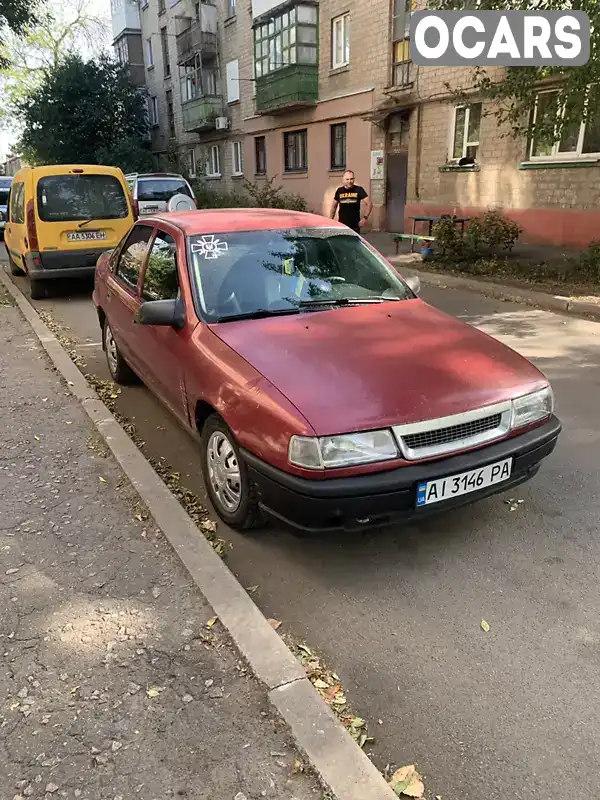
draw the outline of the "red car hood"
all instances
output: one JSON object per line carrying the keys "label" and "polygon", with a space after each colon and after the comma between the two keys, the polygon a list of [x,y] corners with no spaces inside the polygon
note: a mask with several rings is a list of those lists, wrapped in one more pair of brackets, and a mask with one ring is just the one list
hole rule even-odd
{"label": "red car hood", "polygon": [[245,359],[293,403],[319,435],[331,434],[376,428],[451,415],[509,399],[547,385],[546,379],[530,362],[498,341],[417,299],[399,302],[334,309],[322,312],[218,324],[211,327],[213,332]]}

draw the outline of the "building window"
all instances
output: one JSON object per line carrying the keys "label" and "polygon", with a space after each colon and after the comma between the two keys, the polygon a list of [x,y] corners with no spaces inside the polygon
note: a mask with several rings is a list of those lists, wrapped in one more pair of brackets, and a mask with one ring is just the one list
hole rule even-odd
{"label": "building window", "polygon": [[167,117],[169,135],[170,139],[175,137],[175,120],[174,116],[173,95],[172,90],[168,90],[166,93]]}
{"label": "building window", "polygon": [[128,45],[127,38],[123,37],[116,42],[115,47],[115,51],[116,57],[120,64],[124,65],[128,64],[129,59],[128,50]]}
{"label": "building window", "polygon": [[227,17],[231,17],[236,15],[236,4],[237,0],[227,0],[226,4],[227,10]]}
{"label": "building window", "polygon": [[158,0],[158,14],[161,15],[165,13],[166,13],[166,4],[165,0]]}
{"label": "building window", "polygon": [[284,163],[286,172],[306,171],[308,169],[307,150],[307,129],[284,133]]}
{"label": "building window", "polygon": [[255,173],[258,175],[264,175],[267,173],[266,156],[266,136],[260,136],[255,138]]}
{"label": "building window", "polygon": [[600,153],[600,115],[591,116],[586,121],[576,122],[569,126],[563,127],[560,139],[552,143],[546,138],[535,134],[535,125],[545,119],[557,119],[564,114],[564,107],[560,102],[560,93],[556,90],[539,93],[536,98],[533,115],[534,132],[529,145],[529,157],[533,160],[552,160],[567,161],[583,157],[596,156]]}
{"label": "building window", "polygon": [[239,176],[243,175],[243,146],[241,141],[234,141],[231,143],[232,153],[232,176]]}
{"label": "building window", "polygon": [[188,173],[190,178],[196,178],[196,154],[195,149],[191,149],[188,154],[187,164],[188,168]]}
{"label": "building window", "polygon": [[147,67],[149,68],[154,67],[152,42],[151,38],[146,38],[146,53]]}
{"label": "building window", "polygon": [[332,19],[332,69],[340,68],[348,65],[350,60],[349,35],[349,14],[347,13]]}
{"label": "building window", "polygon": [[392,27],[393,55],[392,59],[393,67],[392,84],[397,87],[406,87],[412,84],[412,64],[409,51],[409,40],[410,18],[414,0],[394,0]]}
{"label": "building window", "polygon": [[196,55],[180,67],[181,102],[184,103],[205,96],[215,97],[220,94],[218,84],[216,69],[202,64],[200,56]]}
{"label": "building window", "polygon": [[169,77],[171,73],[169,54],[168,37],[167,28],[163,27],[160,31],[160,35],[162,55],[163,60],[164,76]]}
{"label": "building window", "polygon": [[479,145],[480,125],[482,110],[482,103],[475,103],[473,104],[456,106],[454,110],[452,149],[452,160],[457,161],[466,158],[477,160]]}
{"label": "building window", "polygon": [[281,12],[268,21],[255,27],[254,32],[254,51],[255,75],[256,79],[293,64],[316,65],[318,61],[317,49],[318,33],[318,19],[316,7],[301,4],[289,10]]}
{"label": "building window", "polygon": [[220,162],[220,154],[219,145],[215,144],[209,146],[206,164],[206,175],[209,177],[221,177]]}
{"label": "building window", "polygon": [[154,127],[158,126],[159,122],[158,111],[158,101],[156,96],[149,96],[148,99],[148,110],[149,122],[150,126]]}
{"label": "building window", "polygon": [[226,81],[227,103],[232,103],[240,100],[239,64],[237,59],[226,64]]}
{"label": "building window", "polygon": [[339,123],[330,125],[330,165],[332,170],[342,169],[346,169],[346,123]]}

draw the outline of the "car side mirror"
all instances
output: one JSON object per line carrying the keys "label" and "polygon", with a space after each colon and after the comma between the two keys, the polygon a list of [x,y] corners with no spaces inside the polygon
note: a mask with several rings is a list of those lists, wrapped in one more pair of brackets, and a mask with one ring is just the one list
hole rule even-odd
{"label": "car side mirror", "polygon": [[172,327],[177,330],[181,330],[185,324],[185,318],[182,302],[178,299],[169,299],[165,300],[160,300],[143,302],[139,309],[136,320],[140,325],[161,326]]}
{"label": "car side mirror", "polygon": [[408,277],[404,278],[405,281],[408,286],[415,295],[419,295],[421,288],[420,280],[418,275],[413,275]]}

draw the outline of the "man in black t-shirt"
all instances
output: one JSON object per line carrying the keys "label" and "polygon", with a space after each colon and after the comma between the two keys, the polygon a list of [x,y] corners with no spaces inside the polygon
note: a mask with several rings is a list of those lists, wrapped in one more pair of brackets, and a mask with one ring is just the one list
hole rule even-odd
{"label": "man in black t-shirt", "polygon": [[[372,203],[364,188],[355,184],[355,177],[353,171],[349,170],[344,173],[343,180],[343,185],[336,190],[331,210],[331,218],[334,219],[339,208],[338,218],[340,222],[346,225],[356,232],[360,234],[360,227],[365,224],[372,210]],[[361,202],[365,203],[364,211],[361,217]]]}

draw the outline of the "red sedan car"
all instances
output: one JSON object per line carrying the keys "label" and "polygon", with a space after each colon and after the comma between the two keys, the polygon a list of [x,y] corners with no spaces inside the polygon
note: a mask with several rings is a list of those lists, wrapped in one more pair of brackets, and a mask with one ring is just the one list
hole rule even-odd
{"label": "red sedan car", "polygon": [[200,459],[208,492],[218,514],[231,526],[249,529],[270,515],[302,531],[336,531],[378,526],[471,502],[510,488],[531,478],[555,447],[561,426],[553,412],[553,394],[547,379],[530,362],[496,340],[426,304],[417,297],[418,281],[404,280],[374,248],[347,227],[319,216],[281,210],[225,209],[157,215],[137,222],[116,250],[99,258],[94,293],[110,373],[121,384],[139,377],[200,441]]}

